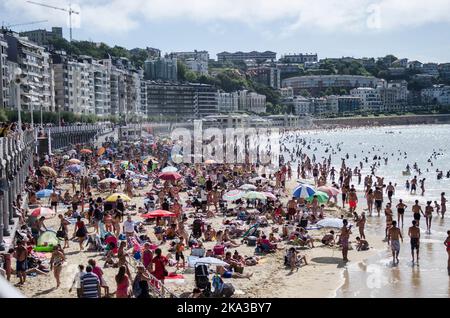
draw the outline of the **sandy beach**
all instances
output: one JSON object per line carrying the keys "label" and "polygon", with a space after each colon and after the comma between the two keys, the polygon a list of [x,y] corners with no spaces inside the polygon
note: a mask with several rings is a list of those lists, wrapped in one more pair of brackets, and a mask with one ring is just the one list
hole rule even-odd
{"label": "sandy beach", "polygon": [[[283,264],[284,249],[260,258],[259,263],[255,266],[247,266],[244,273],[253,273],[252,279],[228,279],[236,289],[235,297],[282,297],[291,298],[306,297],[335,297],[337,289],[344,283],[343,272],[346,265],[342,260],[342,256],[338,247],[325,247],[319,242],[326,230],[317,230],[309,232],[315,240],[315,249],[302,248],[301,254],[306,255],[309,265],[304,265],[296,272],[291,273]],[[23,286],[18,286],[19,290],[27,297],[64,298],[76,298],[76,291],[68,292],[79,264],[86,264],[89,259],[95,259],[102,267],[104,263],[104,258],[101,253],[84,251],[80,253],[78,243],[72,241],[69,248],[65,250],[67,259],[63,267],[61,276],[62,280],[60,288],[55,289],[56,283],[52,274],[29,277]],[[191,292],[195,283],[193,269],[188,269],[184,271],[184,284],[167,282],[166,287],[176,295]],[[371,246],[370,251],[358,252],[353,249],[349,251],[349,258],[352,263],[361,261],[373,255],[377,249],[383,248],[382,237],[368,237],[368,242],[381,242],[376,246]],[[117,268],[104,268],[104,277],[112,292],[116,291],[114,277],[117,273]],[[236,248],[231,248],[230,251],[238,250],[241,255],[253,255],[254,247],[249,247],[244,244]],[[342,213],[339,208],[327,208],[325,212],[328,217],[339,217]],[[223,228],[223,216],[207,220],[217,229]],[[56,217],[45,221],[48,228],[57,229],[59,223]],[[135,196],[130,204],[143,205],[143,196]],[[296,185],[297,181],[291,180],[287,185],[287,191],[291,192]],[[148,235],[156,241],[151,226],[146,226]],[[212,248],[216,242],[205,242],[205,248]],[[167,245],[162,245],[163,254],[167,254]],[[139,216],[133,216],[134,221],[143,221]],[[12,283],[19,281],[13,274]],[[169,272],[175,271],[175,267],[168,267]],[[268,233],[270,228],[261,229]],[[189,255],[191,251],[187,250],[184,254]],[[142,194],[148,189],[138,191]],[[89,227],[89,232],[93,231],[93,227]],[[281,246],[288,246],[281,242]],[[286,198],[281,202],[286,203]],[[177,273],[183,273],[181,269]]]}

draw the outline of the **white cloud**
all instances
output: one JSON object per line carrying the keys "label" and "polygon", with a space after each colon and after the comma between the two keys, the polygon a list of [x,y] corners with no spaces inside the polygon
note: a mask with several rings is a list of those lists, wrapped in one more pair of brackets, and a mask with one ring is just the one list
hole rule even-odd
{"label": "white cloud", "polygon": [[[308,0],[108,0],[74,0],[81,8],[81,27],[93,29],[104,32],[129,32],[136,29],[142,25],[144,21],[159,22],[184,21],[188,23],[198,23],[216,26],[223,22],[241,23],[251,26],[257,26],[261,33],[273,32],[271,22],[287,22],[281,31],[281,36],[289,36],[300,30],[332,32],[348,31],[353,32],[362,32],[373,29],[381,31],[388,31],[439,22],[450,23],[450,1],[444,0],[319,0],[312,1]],[[2,0],[0,4],[0,10],[6,9],[10,13],[16,13],[22,20],[33,19],[45,19],[54,24],[65,24],[68,16],[61,12],[36,6],[28,3],[24,0]],[[58,0],[35,0],[57,6],[64,6],[66,2]]]}

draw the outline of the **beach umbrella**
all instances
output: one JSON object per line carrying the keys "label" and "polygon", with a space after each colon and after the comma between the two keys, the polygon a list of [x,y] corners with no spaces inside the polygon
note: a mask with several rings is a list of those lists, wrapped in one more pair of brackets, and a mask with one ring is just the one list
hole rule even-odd
{"label": "beach umbrella", "polygon": [[158,178],[164,180],[168,180],[175,181],[181,179],[182,177],[179,173],[175,172],[164,172],[160,174],[159,174]]}
{"label": "beach umbrella", "polygon": [[336,187],[326,186],[320,186],[322,187],[318,187],[317,190],[323,192],[327,194],[331,197],[339,194],[340,192],[340,190],[335,188]]}
{"label": "beach umbrella", "polygon": [[74,164],[69,166],[68,165],[67,170],[73,173],[77,173],[81,172],[81,166],[76,164]]}
{"label": "beach umbrella", "polygon": [[313,180],[303,179],[298,179],[297,182],[303,184],[311,185],[314,186],[315,184]]}
{"label": "beach umbrella", "polygon": [[253,191],[257,189],[258,188],[254,185],[250,184],[245,184],[239,187],[239,189],[246,191]]}
{"label": "beach umbrella", "polygon": [[209,159],[205,161],[205,164],[209,164],[207,165],[212,164],[216,164],[217,162],[217,161],[210,159]]}
{"label": "beach umbrella", "polygon": [[92,154],[92,150],[84,148],[85,149],[81,149],[80,152],[82,154]]}
{"label": "beach umbrella", "polygon": [[315,191],[317,192],[313,195],[307,198],[307,201],[311,203],[314,198],[314,196],[317,196],[318,200],[319,203],[324,204],[322,203],[327,203],[329,199],[329,197],[327,193],[320,191]]}
{"label": "beach umbrella", "polygon": [[225,266],[229,265],[229,264],[217,258],[211,257],[204,257],[194,260],[193,265],[196,266],[206,264],[204,265],[221,266]]}
{"label": "beach umbrella", "polygon": [[176,172],[179,170],[175,167],[171,166],[168,166],[166,167],[161,170],[163,173],[166,172]]}
{"label": "beach umbrella", "polygon": [[270,180],[266,178],[262,177],[254,177],[256,178],[251,178],[249,181],[253,183],[262,182],[269,182]]}
{"label": "beach umbrella", "polygon": [[68,163],[73,164],[80,164],[81,162],[80,160],[73,158],[69,160],[68,159]]}
{"label": "beach umbrella", "polygon": [[305,199],[316,193],[316,191],[312,186],[305,184],[301,184],[295,188],[293,192],[292,196],[298,198],[305,198]]}
{"label": "beach umbrella", "polygon": [[240,190],[232,190],[227,192],[222,196],[223,200],[228,201],[235,201],[241,199],[245,192]]}
{"label": "beach umbrella", "polygon": [[265,194],[261,192],[253,191],[252,191],[245,193],[243,196],[243,198],[253,200],[257,199],[260,200],[267,200],[267,198]]}
{"label": "beach umbrella", "polygon": [[66,160],[70,159],[70,156],[69,155],[65,155],[62,157],[65,161]]}
{"label": "beach umbrella", "polygon": [[56,177],[57,175],[56,171],[52,168],[47,166],[42,166],[40,169],[40,170],[45,176]]}
{"label": "beach umbrella", "polygon": [[53,209],[42,207],[40,207],[33,210],[30,215],[34,217],[41,217],[50,218],[55,216],[56,214]]}
{"label": "beach umbrella", "polygon": [[100,163],[100,165],[107,165],[112,164],[112,162],[108,160],[101,160]]}
{"label": "beach umbrella", "polygon": [[171,158],[172,161],[176,163],[181,163],[183,160],[183,155],[179,154],[174,154]]}
{"label": "beach umbrella", "polygon": [[322,227],[335,228],[339,228],[339,229],[343,227],[343,220],[339,218],[326,218],[316,223],[317,226]]}
{"label": "beach umbrella", "polygon": [[74,149],[70,150],[69,150],[67,154],[70,156],[71,155],[77,154],[77,151]]}
{"label": "beach umbrella", "polygon": [[157,210],[141,215],[144,218],[149,218],[166,217],[176,217],[176,214],[169,211],[163,210]]}
{"label": "beach umbrella", "polygon": [[275,201],[277,198],[273,193],[267,192],[263,192],[263,193],[267,198]]}
{"label": "beach umbrella", "polygon": [[106,148],[102,147],[99,149],[98,148],[97,154],[98,156],[102,156],[106,151]]}
{"label": "beach umbrella", "polygon": [[116,202],[119,196],[123,201],[128,202],[132,199],[125,194],[121,193],[115,193],[111,195],[105,200],[108,202]]}
{"label": "beach umbrella", "polygon": [[53,190],[48,189],[45,189],[38,191],[36,194],[37,197],[40,198],[46,198],[50,197],[50,196],[53,192]]}
{"label": "beach umbrella", "polygon": [[107,178],[105,179],[104,179],[99,182],[100,184],[113,183],[120,183],[121,181],[117,179],[113,178]]}

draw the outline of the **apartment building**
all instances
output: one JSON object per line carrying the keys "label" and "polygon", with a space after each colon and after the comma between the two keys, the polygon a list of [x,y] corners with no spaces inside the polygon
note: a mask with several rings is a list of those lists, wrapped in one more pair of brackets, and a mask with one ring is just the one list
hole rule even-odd
{"label": "apartment building", "polygon": [[223,113],[227,113],[234,112],[238,111],[239,107],[239,94],[238,92],[234,92],[228,93],[219,91],[217,94],[218,106],[218,112]]}
{"label": "apartment building", "polygon": [[63,37],[63,29],[60,27],[52,27],[51,31],[44,30],[46,29],[41,29],[23,32],[21,32],[19,36],[26,37],[31,41],[41,46],[49,44],[49,40],[56,39],[62,39]]}
{"label": "apartment building", "polygon": [[217,99],[217,91],[212,85],[196,84],[167,83],[152,81],[145,81],[146,85],[147,107],[147,113],[148,117],[169,116],[177,117],[185,120],[199,118],[217,113],[218,104]]}
{"label": "apartment building", "polygon": [[218,62],[235,61],[239,61],[243,62],[246,60],[254,60],[258,62],[264,62],[269,60],[272,61],[276,60],[276,52],[269,51],[261,52],[254,51],[250,52],[243,52],[239,51],[234,53],[226,52],[222,52],[217,54],[218,60]]}
{"label": "apartment building", "polygon": [[317,53],[315,54],[310,53],[308,54],[298,53],[300,54],[287,54],[280,59],[281,60],[285,63],[296,63],[303,64],[307,62],[312,63],[318,62],[318,57]]}
{"label": "apartment building", "polygon": [[[23,74],[27,77],[28,86],[21,89],[21,106],[24,111],[38,110],[42,108],[44,111],[52,111],[52,77],[51,65],[48,54],[45,51],[44,47],[37,45],[25,38],[21,37],[16,33],[4,31],[3,36],[7,43],[7,63],[12,67],[17,67],[21,69]],[[9,106],[14,108],[17,103],[13,91],[15,88],[10,85],[10,99]],[[14,69],[10,68],[8,72],[14,74]]]}
{"label": "apartment building", "polygon": [[175,58],[166,57],[164,58],[159,58],[145,61],[144,69],[145,73],[144,74],[145,80],[151,80],[172,81],[176,81],[178,76],[177,59]]}
{"label": "apartment building", "polygon": [[407,82],[403,80],[401,81],[392,81],[388,83],[384,86],[378,88],[379,93],[383,104],[382,111],[393,112],[402,112],[406,110],[408,99],[408,95]]}
{"label": "apartment building", "polygon": [[363,111],[376,113],[382,111],[383,107],[383,102],[379,93],[377,89],[369,87],[361,87],[350,90],[350,96],[359,97],[361,101],[361,110]]}
{"label": "apartment building", "polygon": [[424,88],[421,92],[422,103],[427,104],[429,104],[450,105],[450,86],[442,85],[433,85],[435,86],[425,89]]}
{"label": "apartment building", "polygon": [[9,94],[10,76],[8,68],[7,58],[8,56],[7,51],[8,45],[2,34],[0,32],[0,108],[4,108],[8,107],[9,103]]}
{"label": "apartment building", "polygon": [[271,87],[275,89],[281,89],[281,73],[279,67],[265,66],[259,66],[261,67],[249,68],[247,71],[247,75],[254,81],[261,84]]}
{"label": "apartment building", "polygon": [[247,90],[242,90],[238,92],[239,94],[239,110],[241,111],[245,111],[257,113],[265,113],[266,111],[266,97],[265,95],[261,95],[254,92],[250,92]]}
{"label": "apartment building", "polygon": [[358,87],[376,87],[378,80],[377,78],[370,76],[344,75],[314,75],[310,76],[301,76],[284,79],[282,82],[282,87],[292,87],[296,95],[300,93],[300,91],[305,90],[309,91],[311,94],[315,95],[329,88],[337,88],[350,89]]}

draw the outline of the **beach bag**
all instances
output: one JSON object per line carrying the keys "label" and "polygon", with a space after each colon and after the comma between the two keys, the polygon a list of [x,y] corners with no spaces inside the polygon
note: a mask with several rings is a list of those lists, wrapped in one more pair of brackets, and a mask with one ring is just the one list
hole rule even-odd
{"label": "beach bag", "polygon": [[230,298],[235,293],[235,289],[233,285],[232,284],[224,283],[222,286],[221,297],[226,298]]}
{"label": "beach bag", "polygon": [[225,251],[225,246],[223,245],[215,245],[213,249],[214,255],[224,255]]}
{"label": "beach bag", "polygon": [[207,289],[210,285],[209,279],[208,276],[208,269],[207,265],[203,264],[202,264],[195,267],[195,277],[196,287],[200,289]]}
{"label": "beach bag", "polygon": [[247,238],[247,246],[254,247],[252,246],[256,246],[257,239],[258,238],[254,236],[250,236],[248,237]]}

